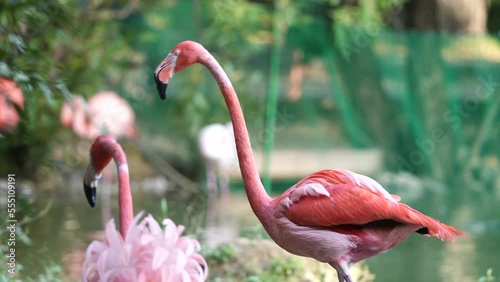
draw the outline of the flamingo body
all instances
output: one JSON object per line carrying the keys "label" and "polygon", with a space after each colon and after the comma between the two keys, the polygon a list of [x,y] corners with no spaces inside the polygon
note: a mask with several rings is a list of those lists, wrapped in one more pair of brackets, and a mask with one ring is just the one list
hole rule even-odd
{"label": "flamingo body", "polygon": [[19,113],[14,105],[17,105],[21,110],[24,109],[24,98],[22,90],[18,86],[13,80],[8,79],[4,78],[0,78],[0,132],[11,133],[17,125],[20,119]]}
{"label": "flamingo body", "polygon": [[[349,171],[340,170],[324,170],[313,174],[303,179],[272,201],[270,206],[273,216],[266,229],[277,244],[292,253],[303,256],[312,257],[320,261],[329,263],[342,273],[344,267],[390,249],[394,247],[416,231],[425,235],[453,242],[456,236],[464,233],[419,212],[404,204],[398,202],[400,197],[390,195],[382,186],[372,179]],[[345,272],[342,277],[347,281]]]}
{"label": "flamingo body", "polygon": [[91,140],[104,133],[108,134],[116,138],[135,138],[137,134],[135,123],[135,115],[133,110],[126,100],[121,97],[114,92],[108,91],[101,91],[90,98],[86,103],[82,96],[74,96],[70,101],[65,103],[61,109],[60,120],[63,126],[72,128],[76,134],[82,138]]}
{"label": "flamingo body", "polygon": [[226,73],[212,55],[200,44],[190,41],[185,41],[178,44],[159,65],[154,73],[160,98],[165,100],[167,84],[175,73],[195,63],[201,63],[212,73],[220,88],[231,116],[241,173],[250,206],[272,239],[284,249],[294,254],[313,258],[319,261],[328,263],[337,270],[339,282],[353,282],[349,272],[349,265],[388,250],[394,247],[415,232],[453,242],[455,237],[464,233],[419,212],[399,202],[400,197],[388,193],[381,185],[371,178],[341,169],[319,171],[306,177],[274,199],[267,194],[261,182],[254,158],[244,117],[235,91]]}

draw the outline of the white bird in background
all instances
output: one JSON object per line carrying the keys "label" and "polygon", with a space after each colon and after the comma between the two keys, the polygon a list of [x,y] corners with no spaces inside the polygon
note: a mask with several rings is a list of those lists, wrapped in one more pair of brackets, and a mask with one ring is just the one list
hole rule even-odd
{"label": "white bird in background", "polygon": [[210,124],[201,128],[198,135],[198,146],[199,152],[204,161],[207,181],[207,188],[209,197],[216,197],[218,188],[222,197],[229,195],[229,175],[232,167],[236,165],[237,157],[233,130],[231,122],[224,124]]}

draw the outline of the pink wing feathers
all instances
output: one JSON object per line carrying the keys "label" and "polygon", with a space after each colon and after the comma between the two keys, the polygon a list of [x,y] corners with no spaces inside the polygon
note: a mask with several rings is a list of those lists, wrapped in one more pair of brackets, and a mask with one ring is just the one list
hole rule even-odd
{"label": "pink wing feathers", "polygon": [[[284,194],[289,200],[285,207],[284,214],[288,219],[296,224],[304,226],[329,227],[341,225],[361,225],[380,220],[393,220],[402,224],[421,226],[428,228],[429,235],[437,237],[442,240],[454,241],[456,235],[463,235],[463,232],[457,230],[419,212],[404,204],[398,203],[400,198],[389,194],[381,185],[371,178],[345,170],[324,170],[313,174],[301,180]],[[316,193],[310,193],[313,189]]]}

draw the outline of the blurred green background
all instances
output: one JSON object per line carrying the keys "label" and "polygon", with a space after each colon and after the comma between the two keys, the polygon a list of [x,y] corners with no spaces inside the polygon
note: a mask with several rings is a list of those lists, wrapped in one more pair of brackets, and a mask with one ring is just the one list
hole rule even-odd
{"label": "blurred green background", "polygon": [[[307,154],[312,167],[345,151],[344,161],[381,181],[391,193],[414,193],[414,181],[433,191],[443,191],[434,203],[419,195],[424,212],[436,210],[435,214],[450,219],[466,212],[458,227],[466,228],[465,224],[484,224],[490,237],[472,239],[486,242],[485,250],[500,237],[499,210],[492,207],[500,200],[500,93],[500,1],[435,0],[421,1],[385,0],[282,0],[100,1],[96,0],[66,1],[7,0],[0,3],[0,76],[15,80],[24,91],[25,107],[15,132],[0,136],[0,178],[11,172],[34,191],[20,206],[19,217],[36,218],[46,205],[34,203],[41,193],[57,198],[57,191],[75,180],[68,175],[81,174],[87,159],[88,142],[81,144],[75,134],[59,125],[59,114],[62,103],[75,93],[88,97],[101,90],[114,90],[129,102],[136,112],[139,136],[136,141],[125,141],[125,146],[143,158],[152,169],[137,169],[131,181],[140,181],[146,176],[160,174],[171,175],[162,164],[172,167],[188,179],[201,185],[203,181],[202,164],[196,150],[196,134],[205,124],[228,121],[229,117],[218,87],[209,73],[201,67],[193,67],[176,75],[169,85],[168,102],[159,102],[152,75],[157,65],[179,41],[192,40],[202,43],[224,67],[237,91],[245,114],[255,152],[259,151],[264,183],[275,192],[280,192],[311,171],[304,170],[304,174],[278,173],[274,167],[287,166],[279,154]],[[495,264],[480,263],[476,270],[455,281],[467,281],[484,273],[489,266],[500,272],[499,258]],[[363,159],[350,159],[350,152],[377,152],[373,165],[364,171]],[[242,187],[236,176],[231,185],[235,191]],[[65,209],[64,205],[54,204],[53,208]],[[377,281],[399,281],[388,277]],[[36,231],[32,230],[28,237],[37,237]],[[440,281],[427,277],[424,281]]]}
{"label": "blurred green background", "polygon": [[[497,97],[500,50],[497,35],[500,23],[495,14],[500,5],[497,0],[486,4],[459,4],[471,10],[468,14],[457,8],[449,8],[446,1],[423,4],[395,0],[391,1],[258,1],[165,1],[158,3],[145,1],[140,3],[121,1],[48,1],[42,4],[35,1],[8,1],[2,4],[2,25],[0,75],[14,79],[26,92],[26,110],[22,113],[22,121],[13,135],[3,137],[0,146],[2,171],[17,170],[25,173],[24,177],[34,177],[33,171],[48,160],[48,149],[64,141],[65,136],[57,118],[61,104],[72,93],[88,97],[101,90],[114,90],[127,99],[136,111],[142,137],[152,135],[171,140],[176,146],[175,150],[164,150],[164,154],[187,161],[197,158],[192,152],[193,140],[200,127],[208,123],[228,121],[228,116],[216,85],[208,73],[200,68],[189,69],[172,82],[169,103],[158,103],[152,78],[155,67],[175,44],[186,39],[199,41],[216,56],[228,73],[240,96],[256,149],[349,147],[360,148],[376,147],[382,149],[384,168],[390,171],[405,171],[446,181],[463,177],[470,179],[494,177],[498,171],[498,133]],[[274,132],[275,141],[262,137],[267,132]],[[426,14],[440,5],[444,6],[432,16]],[[284,123],[287,130],[279,130]]]}

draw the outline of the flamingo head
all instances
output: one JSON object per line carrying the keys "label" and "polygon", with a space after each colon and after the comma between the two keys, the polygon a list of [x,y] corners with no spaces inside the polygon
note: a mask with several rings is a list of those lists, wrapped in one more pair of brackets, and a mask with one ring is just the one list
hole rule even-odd
{"label": "flamingo head", "polygon": [[174,74],[186,68],[195,63],[199,62],[201,54],[207,52],[205,48],[197,42],[191,41],[184,41],[180,43],[170,51],[166,57],[155,70],[154,77],[157,89],[159,95],[162,100],[166,100],[166,91],[168,83]]}
{"label": "flamingo head", "polygon": [[89,152],[90,156],[90,162],[86,170],[84,175],[84,179],[83,183],[85,195],[91,207],[94,207],[96,202],[96,192],[98,181],[102,177],[102,172],[106,166],[110,163],[113,155],[112,146],[116,145],[116,141],[112,137],[108,135],[102,135],[97,137],[91,147]]}

